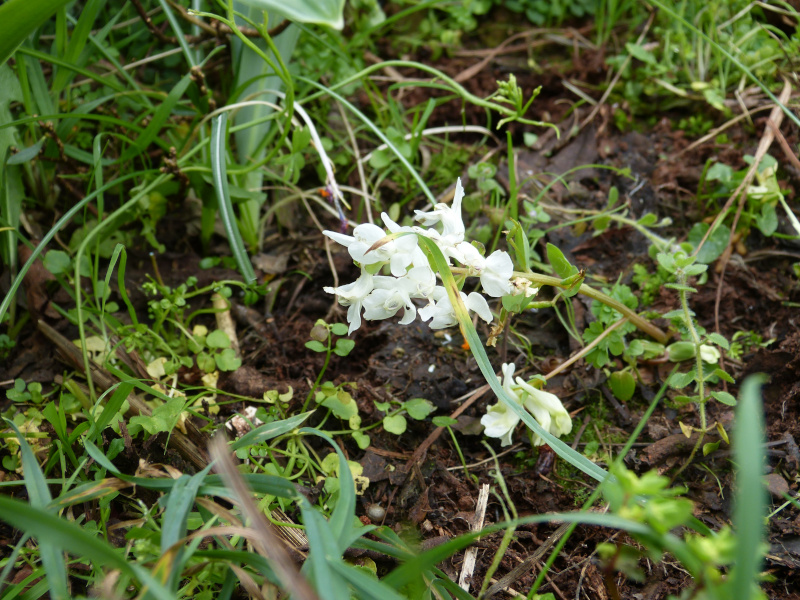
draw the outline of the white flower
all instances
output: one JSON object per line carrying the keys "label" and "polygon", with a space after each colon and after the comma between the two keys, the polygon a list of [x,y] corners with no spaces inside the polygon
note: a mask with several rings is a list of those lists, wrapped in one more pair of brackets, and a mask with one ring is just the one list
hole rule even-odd
{"label": "white flower", "polygon": [[416,308],[410,299],[410,295],[405,286],[401,284],[406,278],[397,279],[390,277],[374,276],[375,289],[363,302],[365,310],[364,318],[368,320],[381,320],[394,316],[401,308],[405,308],[404,315],[399,324],[408,324],[416,318]]}
{"label": "white flower", "polygon": [[[437,285],[431,297],[433,302],[427,306],[419,310],[420,317],[424,322],[431,318],[430,329],[440,329],[450,327],[458,324],[454,309],[444,287]],[[473,292],[468,295],[460,291],[461,298],[468,310],[475,312],[486,322],[491,322],[493,318],[486,299],[480,294]]]}
{"label": "white flower", "polygon": [[499,250],[492,253],[488,258],[484,258],[474,246],[467,242],[460,242],[451,252],[452,256],[470,270],[470,275],[479,276],[484,290],[490,297],[501,297],[511,293],[513,289],[510,280],[513,274],[513,263],[508,253]]}
{"label": "white flower", "polygon": [[325,286],[324,291],[337,295],[339,303],[343,306],[348,306],[347,317],[349,324],[348,334],[358,329],[361,324],[361,312],[362,304],[365,299],[374,289],[374,277],[363,268],[360,276],[355,282],[334,288]]}
{"label": "white flower", "polygon": [[424,266],[416,266],[408,270],[405,277],[395,281],[402,285],[408,291],[410,298],[417,298],[428,299],[432,297],[436,287],[436,275],[426,263]]}
{"label": "white flower", "polygon": [[434,229],[426,230],[425,235],[435,241],[445,255],[449,255],[449,251],[458,244],[464,241],[465,229],[461,214],[461,206],[464,195],[460,177],[457,181],[453,202],[450,206],[444,203],[437,203],[431,212],[415,211],[416,219],[420,221],[423,226],[430,226],[441,222],[442,228],[441,233]]}
{"label": "white flower", "polygon": [[[515,364],[502,364],[503,379],[502,384],[504,390],[512,400],[518,402],[529,412],[543,428],[556,437],[569,433],[572,428],[571,418],[558,397],[551,393],[540,390],[525,381],[520,377],[514,378]],[[514,420],[510,409],[501,402],[488,408],[487,413],[481,420],[487,436],[502,438],[502,447],[511,444],[511,435],[514,428],[520,419]],[[539,436],[534,434],[533,441],[534,445],[541,445],[545,441]]]}
{"label": "white flower", "polygon": [[480,276],[481,285],[487,294],[492,297],[501,297],[511,293],[512,289],[512,285],[510,281],[513,273],[513,263],[507,252],[498,250],[492,253],[486,260],[485,267]]}
{"label": "white flower", "polygon": [[481,423],[484,427],[484,432],[487,436],[501,439],[501,446],[505,447],[510,445],[513,432],[520,420],[520,418],[504,403],[501,402],[492,406],[488,407],[487,412],[481,419]]}
{"label": "white flower", "polygon": [[[572,428],[572,419],[557,396],[553,394],[536,388],[517,376],[516,381],[518,386],[527,393],[523,396],[523,403],[526,409],[530,412],[543,428],[556,437],[568,434]],[[534,445],[540,445],[545,442],[536,434],[534,440]]]}
{"label": "white flower", "polygon": [[703,361],[710,364],[717,364],[721,355],[719,351],[716,347],[704,344],[700,346],[700,356]]}
{"label": "white flower", "polygon": [[347,248],[353,260],[362,265],[366,265],[389,262],[392,274],[396,276],[403,276],[413,260],[413,252],[417,247],[417,236],[404,236],[387,242],[374,249],[370,250],[375,243],[387,236],[386,232],[378,226],[370,223],[364,223],[355,228],[352,236],[330,231],[322,232],[327,236]]}

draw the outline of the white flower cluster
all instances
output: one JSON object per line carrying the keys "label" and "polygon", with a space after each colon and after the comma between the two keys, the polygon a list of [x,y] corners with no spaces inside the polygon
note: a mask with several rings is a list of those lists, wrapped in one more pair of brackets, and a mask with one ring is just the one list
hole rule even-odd
{"label": "white flower cluster", "polygon": [[[506,393],[528,411],[544,429],[556,437],[569,433],[573,427],[571,418],[558,397],[551,393],[538,389],[520,377],[514,378],[515,364],[502,364],[503,388]],[[490,437],[501,438],[501,446],[510,446],[513,432],[521,419],[504,403],[501,402],[487,408],[487,413],[481,419],[485,434]],[[534,435],[534,445],[540,445],[544,443],[541,437]]]}
{"label": "white flower cluster", "polygon": [[[460,213],[464,191],[459,178],[452,205],[437,203],[431,212],[416,211],[416,219],[425,227],[441,224],[441,229],[417,227],[401,227],[385,213],[380,216],[388,232],[373,223],[358,224],[352,236],[325,230],[325,235],[349,249],[349,254],[361,267],[361,275],[355,282],[334,288],[325,286],[325,292],[336,294],[341,305],[348,306],[349,334],[360,327],[362,317],[368,320],[378,320],[392,317],[402,309],[403,313],[400,324],[412,323],[418,314],[423,321],[429,321],[432,329],[446,328],[457,324],[455,312],[444,287],[436,284],[436,276],[418,243],[417,235],[401,236],[370,250],[374,244],[389,234],[408,232],[423,235],[434,241],[448,260],[454,259],[469,270],[470,275],[479,277],[484,292],[493,298],[521,292],[531,296],[536,290],[525,286],[526,282],[512,282],[513,263],[507,252],[497,250],[487,257],[482,256],[476,247],[465,241],[465,227]],[[467,308],[488,323],[493,317],[484,296],[475,292],[468,294],[460,293]],[[385,264],[389,266],[391,276],[377,275]],[[413,299],[427,301],[426,305],[418,310]]]}

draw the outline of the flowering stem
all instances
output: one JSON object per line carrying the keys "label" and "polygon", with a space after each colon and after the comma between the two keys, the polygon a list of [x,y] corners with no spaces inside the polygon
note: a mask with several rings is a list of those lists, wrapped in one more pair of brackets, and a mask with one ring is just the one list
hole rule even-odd
{"label": "flowering stem", "polygon": [[680,287],[678,291],[684,322],[695,346],[696,372],[695,382],[697,382],[699,399],[698,404],[700,423],[699,437],[687,460],[677,472],[672,476],[673,482],[692,461],[695,455],[702,445],[707,428],[707,423],[705,407],[706,400],[705,394],[703,360],[700,353],[701,341],[696,329],[688,304],[688,293],[686,289],[687,276],[683,269],[678,269],[676,277]]}
{"label": "flowering stem", "polygon": [[[666,343],[668,335],[657,327],[620,302],[586,284],[582,284],[579,289],[580,293],[612,308],[620,313],[638,328],[660,343]],[[570,286],[564,283],[560,278],[539,274],[515,271],[512,276],[526,279],[538,285],[546,285],[566,289]],[[468,274],[470,269],[455,267],[450,270],[455,274]]]}
{"label": "flowering stem", "polygon": [[305,412],[315,392],[319,386],[322,378],[328,367],[332,351],[332,337],[330,331],[328,331],[327,349],[324,363],[322,368],[319,373],[317,378],[310,390],[306,398],[301,412]]}

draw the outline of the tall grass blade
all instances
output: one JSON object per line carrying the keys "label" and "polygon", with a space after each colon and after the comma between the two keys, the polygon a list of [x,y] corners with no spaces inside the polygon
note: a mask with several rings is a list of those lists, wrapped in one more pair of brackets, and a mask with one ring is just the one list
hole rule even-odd
{"label": "tall grass blade", "polygon": [[[29,445],[13,421],[5,419],[6,423],[14,430],[20,445],[20,449],[24,480],[30,502],[32,508],[45,510],[52,498],[44,476],[33,452]],[[70,597],[68,591],[66,565],[62,550],[48,538],[39,538],[39,550],[51,590],[52,597],[58,599],[66,599]]]}
{"label": "tall grass blade", "polygon": [[129,562],[114,548],[103,540],[87,532],[80,526],[51,514],[44,510],[5,496],[0,496],[0,519],[17,529],[41,540],[45,539],[54,546],[68,551],[77,556],[94,561],[99,565],[117,569],[146,585],[150,594],[160,600],[174,600],[174,596],[142,567],[134,562]]}
{"label": "tall grass blade", "polygon": [[0,65],[4,65],[22,42],[37,28],[46,21],[61,7],[67,4],[70,0],[8,0],[0,6]]}
{"label": "tall grass blade", "polygon": [[224,112],[212,120],[211,147],[211,165],[215,189],[219,206],[220,216],[227,234],[230,246],[239,270],[246,282],[250,283],[255,282],[256,277],[248,255],[243,243],[235,217],[230,195],[226,163],[227,155],[226,148],[227,130],[227,114]]}
{"label": "tall grass blade", "polygon": [[735,504],[733,524],[737,534],[736,557],[732,586],[733,600],[750,600],[756,583],[762,558],[761,546],[764,539],[764,518],[766,514],[766,499],[762,477],[764,470],[764,422],[760,388],[764,380],[763,376],[755,375],[747,378],[742,385],[736,415],[736,421],[734,429],[733,448],[737,467]]}
{"label": "tall grass blade", "polygon": [[[82,6],[79,17],[70,37],[64,59],[67,62],[78,64],[96,19],[99,12],[106,4],[106,0],[89,0]],[[70,80],[75,77],[75,72],[67,69],[59,69],[54,77],[51,88],[53,97],[58,98],[61,92]]]}
{"label": "tall grass blade", "polygon": [[202,471],[192,476],[184,475],[177,479],[169,495],[164,515],[161,537],[161,546],[162,554],[186,535],[188,517],[199,489],[204,479],[210,470],[211,464]]}
{"label": "tall grass blade", "polygon": [[310,428],[303,428],[299,432],[307,434],[315,435],[324,439],[333,447],[337,454],[339,470],[338,477],[340,486],[339,497],[330,519],[330,527],[339,545],[339,553],[343,553],[347,548],[350,539],[350,533],[355,515],[356,500],[355,495],[355,485],[346,458],[337,444],[326,434],[316,429]]}

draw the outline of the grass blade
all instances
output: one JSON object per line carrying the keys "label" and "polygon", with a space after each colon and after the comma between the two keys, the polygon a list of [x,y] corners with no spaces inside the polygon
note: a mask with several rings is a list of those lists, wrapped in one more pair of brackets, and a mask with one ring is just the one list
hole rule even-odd
{"label": "grass blade", "polygon": [[120,570],[127,575],[138,580],[148,587],[149,594],[160,600],[174,600],[174,596],[143,568],[135,563],[130,563],[121,556],[119,551],[101,539],[87,532],[76,524],[57,517],[44,510],[10,498],[0,496],[0,519],[17,529],[41,540],[45,539],[54,546],[63,549],[68,549],[70,553],[93,561],[100,565]]}
{"label": "grass blade", "polygon": [[736,492],[733,524],[737,534],[735,569],[733,573],[732,594],[733,600],[749,600],[752,596],[753,586],[757,581],[762,555],[761,545],[764,540],[764,517],[766,513],[766,501],[762,479],[764,468],[764,424],[760,388],[764,378],[757,375],[748,377],[743,383],[737,408],[733,442],[733,449],[738,470],[736,476]]}
{"label": "grass blade", "polygon": [[167,551],[171,546],[181,540],[186,534],[189,513],[193,505],[199,489],[212,465],[210,465],[202,471],[192,476],[184,475],[177,479],[169,495],[164,515],[161,537],[161,547],[162,553]]}
{"label": "grass blade", "polygon": [[326,434],[316,429],[308,428],[302,428],[301,433],[316,435],[324,439],[333,447],[337,454],[339,466],[338,478],[340,484],[339,497],[330,519],[329,525],[338,544],[338,554],[342,554],[346,550],[349,540],[352,539],[350,534],[355,513],[356,500],[355,495],[355,485],[346,458],[337,444]]}
{"label": "grass blade", "polygon": [[[73,29],[68,43],[67,50],[64,56],[64,60],[71,63],[78,63],[100,9],[106,4],[105,0],[90,0],[85,3],[80,12],[80,16],[77,23]],[[75,75],[74,71],[61,68],[56,73],[51,87],[53,97],[58,98],[64,88]]]}
{"label": "grass blade", "polygon": [[211,145],[211,165],[218,202],[220,215],[227,234],[230,246],[239,270],[246,282],[250,283],[255,282],[256,277],[248,255],[243,243],[236,221],[229,191],[226,158],[226,137],[227,113],[224,112],[212,120]]}
{"label": "grass blade", "polygon": [[0,6],[0,65],[5,64],[20,44],[37,28],[46,21],[61,7],[67,4],[70,0],[8,0]]}
{"label": "grass blade", "polygon": [[230,450],[236,450],[240,448],[257,444],[274,438],[289,432],[299,427],[314,411],[312,410],[285,419],[264,424],[254,429],[235,441],[230,446]]}
{"label": "grass blade", "polygon": [[[24,480],[32,508],[43,509],[51,502],[52,498],[44,476],[33,452],[22,434],[14,423],[10,419],[5,419],[7,423],[14,431],[17,437],[20,448]],[[70,597],[68,592],[66,563],[61,549],[48,538],[39,538],[39,550],[42,562],[45,569],[52,596],[57,599],[66,599]]]}

